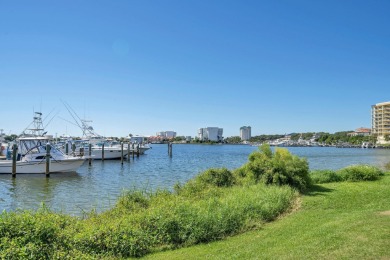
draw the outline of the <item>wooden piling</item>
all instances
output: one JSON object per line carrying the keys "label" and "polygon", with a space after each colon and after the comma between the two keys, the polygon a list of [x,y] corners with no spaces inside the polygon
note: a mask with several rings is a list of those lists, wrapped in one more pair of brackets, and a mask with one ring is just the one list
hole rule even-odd
{"label": "wooden piling", "polygon": [[90,142],[88,147],[89,147],[88,155],[89,153],[89,164],[91,167],[92,159],[91,157],[92,153],[92,146]]}
{"label": "wooden piling", "polygon": [[50,177],[50,151],[51,147],[50,144],[46,144],[46,169],[45,174],[46,172],[46,177]]}
{"label": "wooden piling", "polygon": [[134,160],[135,155],[135,151],[134,142],[132,145],[132,156]]}
{"label": "wooden piling", "polygon": [[65,146],[65,154],[68,155],[69,153],[69,143],[66,143]]}
{"label": "wooden piling", "polygon": [[124,148],[123,150],[124,146],[122,141],[121,143],[121,164],[123,164],[124,156]]}
{"label": "wooden piling", "polygon": [[104,142],[102,145],[102,161],[104,161]]}
{"label": "wooden piling", "polygon": [[172,157],[172,147],[173,147],[172,143],[169,143],[169,157]]}
{"label": "wooden piling", "polygon": [[76,156],[76,152],[75,154],[76,149],[76,145],[74,142],[72,145],[72,152],[73,156]]}
{"label": "wooden piling", "polygon": [[17,153],[18,148],[17,144],[13,144],[12,159],[12,177],[15,178],[16,176],[16,169]]}
{"label": "wooden piling", "polygon": [[141,156],[140,155],[140,144],[138,144],[137,147],[137,157]]}
{"label": "wooden piling", "polygon": [[127,160],[130,161],[130,141],[127,146]]}

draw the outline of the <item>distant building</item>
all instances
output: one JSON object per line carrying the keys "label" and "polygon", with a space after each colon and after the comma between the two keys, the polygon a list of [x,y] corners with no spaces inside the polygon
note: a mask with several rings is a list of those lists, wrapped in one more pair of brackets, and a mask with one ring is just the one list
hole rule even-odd
{"label": "distant building", "polygon": [[165,138],[172,139],[176,137],[176,132],[172,131],[164,131],[156,133],[156,136],[159,137]]}
{"label": "distant building", "polygon": [[353,132],[348,134],[350,136],[370,136],[371,134],[371,130],[370,128],[366,128],[362,127],[357,129]]}
{"label": "distant building", "polygon": [[242,126],[240,129],[240,137],[242,141],[249,141],[251,137],[251,127],[249,126]]}
{"label": "distant building", "polygon": [[390,135],[390,100],[389,102],[377,103],[379,104],[372,105],[372,134],[373,134],[378,136],[378,143],[387,143],[385,140],[385,136]]}
{"label": "distant building", "polygon": [[198,138],[202,141],[222,141],[223,139],[223,130],[222,128],[214,127],[209,127],[205,128],[200,128],[198,131]]}

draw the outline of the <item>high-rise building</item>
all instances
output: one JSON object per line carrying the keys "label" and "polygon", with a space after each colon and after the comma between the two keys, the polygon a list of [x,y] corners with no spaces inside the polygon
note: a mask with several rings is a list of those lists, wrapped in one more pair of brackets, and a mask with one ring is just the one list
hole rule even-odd
{"label": "high-rise building", "polygon": [[206,128],[202,128],[198,129],[198,138],[202,141],[222,141],[223,139],[223,130],[222,128],[214,127],[208,127]]}
{"label": "high-rise building", "polygon": [[378,143],[385,143],[385,136],[390,135],[390,100],[389,102],[377,103],[379,104],[372,105],[372,134],[374,134],[378,136]]}
{"label": "high-rise building", "polygon": [[172,131],[163,131],[156,133],[157,138],[158,137],[167,138],[175,138],[176,136],[176,132]]}
{"label": "high-rise building", "polygon": [[249,126],[242,126],[240,129],[240,137],[242,141],[249,141],[251,137],[251,127]]}

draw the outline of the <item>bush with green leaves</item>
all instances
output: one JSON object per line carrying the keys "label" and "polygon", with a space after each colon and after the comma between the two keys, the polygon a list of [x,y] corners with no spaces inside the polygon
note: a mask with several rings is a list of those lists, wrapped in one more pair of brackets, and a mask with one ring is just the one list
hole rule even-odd
{"label": "bush with green leaves", "polygon": [[300,191],[304,191],[310,184],[309,167],[306,159],[293,155],[286,149],[282,148],[276,148],[275,152],[273,153],[269,145],[266,144],[259,147],[260,151],[253,152],[249,157],[249,161],[243,166],[235,171],[236,178],[243,183],[258,183],[282,185],[288,185],[297,189]]}
{"label": "bush with green leaves", "polygon": [[343,179],[341,180],[350,181],[370,181],[379,179],[380,177],[384,175],[383,171],[382,171],[377,167],[369,165],[352,165],[341,169],[337,171],[337,174]]}
{"label": "bush with green leaves", "polygon": [[314,184],[328,183],[332,182],[351,181],[355,182],[360,181],[370,181],[379,179],[380,177],[384,175],[383,171],[377,167],[369,165],[351,165],[336,171],[330,170],[317,170],[310,172],[310,176]]}

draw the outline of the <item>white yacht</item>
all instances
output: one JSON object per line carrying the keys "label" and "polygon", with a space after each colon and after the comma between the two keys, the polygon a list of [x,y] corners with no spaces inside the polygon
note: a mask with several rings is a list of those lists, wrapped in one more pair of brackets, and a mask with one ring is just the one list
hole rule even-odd
{"label": "white yacht", "polygon": [[[22,137],[16,140],[17,145],[16,172],[17,174],[22,173],[46,173],[46,159],[47,153],[46,146],[50,147],[50,165],[49,167],[50,173],[63,172],[74,172],[82,165],[86,158],[87,157],[81,156],[77,157],[66,155],[51,145],[50,140],[46,137],[40,137],[35,136],[31,137]],[[0,161],[0,173],[12,173],[12,167],[13,161],[10,155],[12,154],[12,150],[8,149],[8,159]]]}
{"label": "white yacht", "polygon": [[[49,169],[50,173],[61,172],[72,172],[77,170],[87,158],[83,156],[72,156],[66,155],[56,148],[51,142],[52,136],[45,135],[44,129],[40,112],[35,112],[34,121],[33,120],[34,127],[30,129],[25,129],[20,136],[14,143],[16,145],[17,151],[10,150],[14,145],[8,146],[6,154],[6,160],[0,160],[0,173],[12,173],[13,159],[11,155],[16,153],[16,173],[46,173],[46,157],[49,152],[50,156],[50,160]],[[46,148],[50,149],[48,152]]]}

